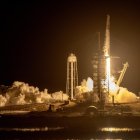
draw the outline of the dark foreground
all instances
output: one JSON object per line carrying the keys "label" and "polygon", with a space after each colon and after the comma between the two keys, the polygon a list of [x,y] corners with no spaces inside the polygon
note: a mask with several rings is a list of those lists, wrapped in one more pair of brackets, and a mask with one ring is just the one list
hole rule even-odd
{"label": "dark foreground", "polygon": [[110,139],[114,138],[121,139],[135,138],[140,139],[140,117],[138,116],[92,116],[88,116],[66,117],[61,117],[38,115],[40,114],[36,115],[11,115],[1,116],[0,121],[0,139],[41,139],[39,140],[46,139],[91,139],[93,138],[98,139],[96,138],[103,139]]}
{"label": "dark foreground", "polygon": [[78,130],[74,132],[75,131],[67,131],[45,132],[19,132],[13,131],[5,132],[0,132],[0,139],[2,140],[6,139],[7,140],[18,139],[22,140],[22,139],[26,140],[28,139],[32,140],[37,140],[54,139],[137,139],[139,140],[140,138],[140,133],[139,131],[127,132],[96,132],[96,131],[85,133],[87,132],[84,132],[80,133],[78,128]]}

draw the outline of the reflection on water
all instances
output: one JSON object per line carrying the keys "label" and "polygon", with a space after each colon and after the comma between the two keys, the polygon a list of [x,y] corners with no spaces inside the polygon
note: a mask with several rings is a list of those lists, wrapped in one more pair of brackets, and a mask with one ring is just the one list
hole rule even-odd
{"label": "reflection on water", "polygon": [[9,140],[9,139],[13,140],[17,139],[21,140],[28,139],[40,140],[53,139],[91,139],[91,140],[98,139],[108,140],[115,139],[119,140],[123,139],[132,138],[140,138],[140,128],[118,127],[103,127],[95,129],[90,130],[77,128],[68,129],[63,127],[50,127],[44,126],[46,127],[32,127],[16,128],[18,127],[10,128],[0,128],[0,139],[5,139]]}
{"label": "reflection on water", "polygon": [[130,132],[138,130],[139,129],[129,128],[124,128],[110,127],[102,127],[104,128],[100,128],[99,131],[104,132]]}
{"label": "reflection on water", "polygon": [[55,131],[63,129],[63,127],[55,127],[51,128],[45,127],[41,127],[43,128],[0,128],[0,131],[15,131],[28,132],[40,132],[51,131]]}
{"label": "reflection on water", "polygon": [[[0,131],[15,131],[30,132],[38,132],[41,131],[39,132],[51,131],[55,131],[64,129],[64,127],[38,127],[34,128],[0,128]],[[100,128],[96,131],[101,132],[127,132],[140,131],[140,129],[132,128],[126,128],[112,127],[104,127]]]}

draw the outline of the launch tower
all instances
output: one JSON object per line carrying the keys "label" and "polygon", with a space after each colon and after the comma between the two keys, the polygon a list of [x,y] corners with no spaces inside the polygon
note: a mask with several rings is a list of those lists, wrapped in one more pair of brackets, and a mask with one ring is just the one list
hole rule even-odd
{"label": "launch tower", "polygon": [[100,105],[103,107],[106,101],[106,99],[109,93],[110,74],[110,17],[111,16],[107,15],[107,22],[106,27],[105,40],[104,45],[101,49],[100,44],[100,33],[99,36],[99,43],[98,43],[99,45],[97,53],[94,55],[93,62],[93,78],[94,84],[93,88],[94,86],[93,93],[93,103],[94,101],[94,94],[97,94],[99,98]]}

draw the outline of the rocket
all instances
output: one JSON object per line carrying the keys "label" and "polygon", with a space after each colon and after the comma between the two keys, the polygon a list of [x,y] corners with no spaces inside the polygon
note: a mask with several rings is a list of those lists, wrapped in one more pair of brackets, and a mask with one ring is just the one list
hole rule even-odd
{"label": "rocket", "polygon": [[105,66],[106,80],[106,86],[108,90],[108,94],[109,93],[110,79],[111,74],[110,65],[110,17],[108,14],[107,16],[106,30],[105,35],[105,40],[104,44],[103,49],[105,60]]}
{"label": "rocket", "polygon": [[105,35],[105,39],[104,43],[103,50],[105,56],[110,56],[110,15],[107,15],[106,29]]}

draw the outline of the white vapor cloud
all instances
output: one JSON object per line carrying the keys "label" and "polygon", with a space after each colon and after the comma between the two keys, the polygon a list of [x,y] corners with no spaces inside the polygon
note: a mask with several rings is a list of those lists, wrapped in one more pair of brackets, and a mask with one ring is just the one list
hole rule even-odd
{"label": "white vapor cloud", "polygon": [[44,91],[39,91],[39,88],[37,87],[30,86],[26,83],[17,81],[15,81],[10,88],[7,89],[9,90],[7,90],[5,95],[0,95],[0,106],[11,105],[20,105],[36,103],[51,103],[57,101],[68,100],[68,98],[69,98],[67,94],[66,94],[61,91],[49,94],[47,89],[44,89]]}

